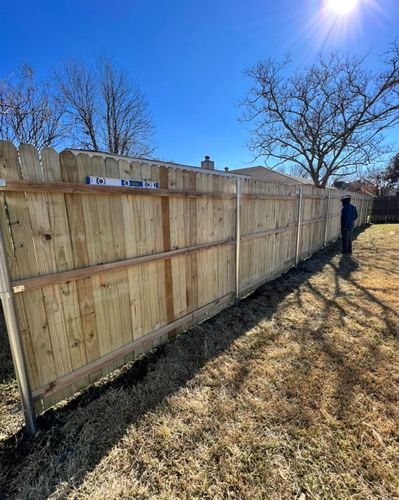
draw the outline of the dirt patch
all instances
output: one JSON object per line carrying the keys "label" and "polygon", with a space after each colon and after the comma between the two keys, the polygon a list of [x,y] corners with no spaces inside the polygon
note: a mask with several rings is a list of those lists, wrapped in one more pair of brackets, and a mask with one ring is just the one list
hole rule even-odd
{"label": "dirt patch", "polygon": [[21,498],[192,498],[393,498],[399,496],[399,385],[398,276],[399,225],[373,226],[360,234],[354,245],[354,257],[341,256],[336,244],[274,282],[268,284],[238,306],[195,328],[128,369],[122,370],[68,404],[41,417],[42,432],[33,443],[22,440],[18,433],[0,441],[1,480],[4,495]]}

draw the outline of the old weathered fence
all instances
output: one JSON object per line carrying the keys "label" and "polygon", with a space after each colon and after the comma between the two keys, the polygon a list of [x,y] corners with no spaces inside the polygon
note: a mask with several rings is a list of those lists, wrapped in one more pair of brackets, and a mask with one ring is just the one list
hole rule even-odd
{"label": "old weathered fence", "polygon": [[[166,164],[66,151],[59,154],[50,148],[37,152],[32,146],[22,145],[18,152],[10,142],[0,142],[0,219],[11,289],[7,291],[7,279],[1,291],[4,303],[14,295],[19,331],[10,322],[11,335],[21,340],[26,359],[27,375],[37,410],[42,410],[83,388],[111,370],[182,331],[227,307],[265,282],[274,278],[338,237],[340,228],[340,191],[322,190],[306,186],[278,185],[222,173],[180,168]],[[86,175],[154,180],[160,182],[160,189],[152,190],[85,185]],[[360,215],[358,223],[365,224],[369,198],[357,194],[354,199]]]}
{"label": "old weathered fence", "polygon": [[375,223],[395,223],[399,222],[399,196],[386,196],[384,197],[373,198],[371,205],[370,216],[370,222]]}

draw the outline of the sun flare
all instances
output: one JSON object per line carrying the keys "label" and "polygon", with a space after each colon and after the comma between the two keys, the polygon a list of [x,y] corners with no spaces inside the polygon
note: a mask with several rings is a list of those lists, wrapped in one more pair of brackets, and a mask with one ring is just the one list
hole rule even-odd
{"label": "sun flare", "polygon": [[329,0],[327,1],[328,9],[330,10],[337,15],[344,15],[348,14],[354,10],[355,10],[359,3],[359,0]]}

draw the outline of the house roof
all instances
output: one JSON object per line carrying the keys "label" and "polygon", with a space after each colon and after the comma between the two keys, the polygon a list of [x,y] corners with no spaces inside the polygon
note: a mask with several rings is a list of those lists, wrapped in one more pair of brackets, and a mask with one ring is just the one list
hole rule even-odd
{"label": "house roof", "polygon": [[301,184],[313,185],[312,181],[308,179],[305,179],[293,176],[262,166],[256,166],[240,169],[236,169],[231,172],[238,174],[245,175],[275,183],[279,183],[296,185]]}
{"label": "house roof", "polygon": [[371,196],[375,195],[370,191],[369,187],[366,183],[359,179],[359,180],[347,182],[342,180],[337,179],[333,184],[336,188],[341,190],[353,192],[357,192]]}
{"label": "house roof", "polygon": [[213,170],[205,170],[204,168],[172,162],[155,159],[132,157],[134,156],[125,156],[99,151],[91,151],[72,148],[65,149],[69,151],[75,155],[86,154],[90,157],[93,156],[100,156],[104,158],[113,158],[116,160],[120,160],[137,161],[143,163],[159,164],[159,166],[164,166],[168,168],[174,168],[193,171],[202,172],[212,175],[216,175],[228,177],[248,178],[252,175],[233,170],[223,171],[215,169]]}

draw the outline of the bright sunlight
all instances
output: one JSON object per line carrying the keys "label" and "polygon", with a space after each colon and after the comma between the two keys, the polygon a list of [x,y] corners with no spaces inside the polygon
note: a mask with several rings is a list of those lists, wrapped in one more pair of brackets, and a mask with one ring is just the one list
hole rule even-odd
{"label": "bright sunlight", "polygon": [[344,15],[348,14],[354,10],[358,6],[359,2],[359,0],[328,0],[328,8],[332,11],[337,15]]}

